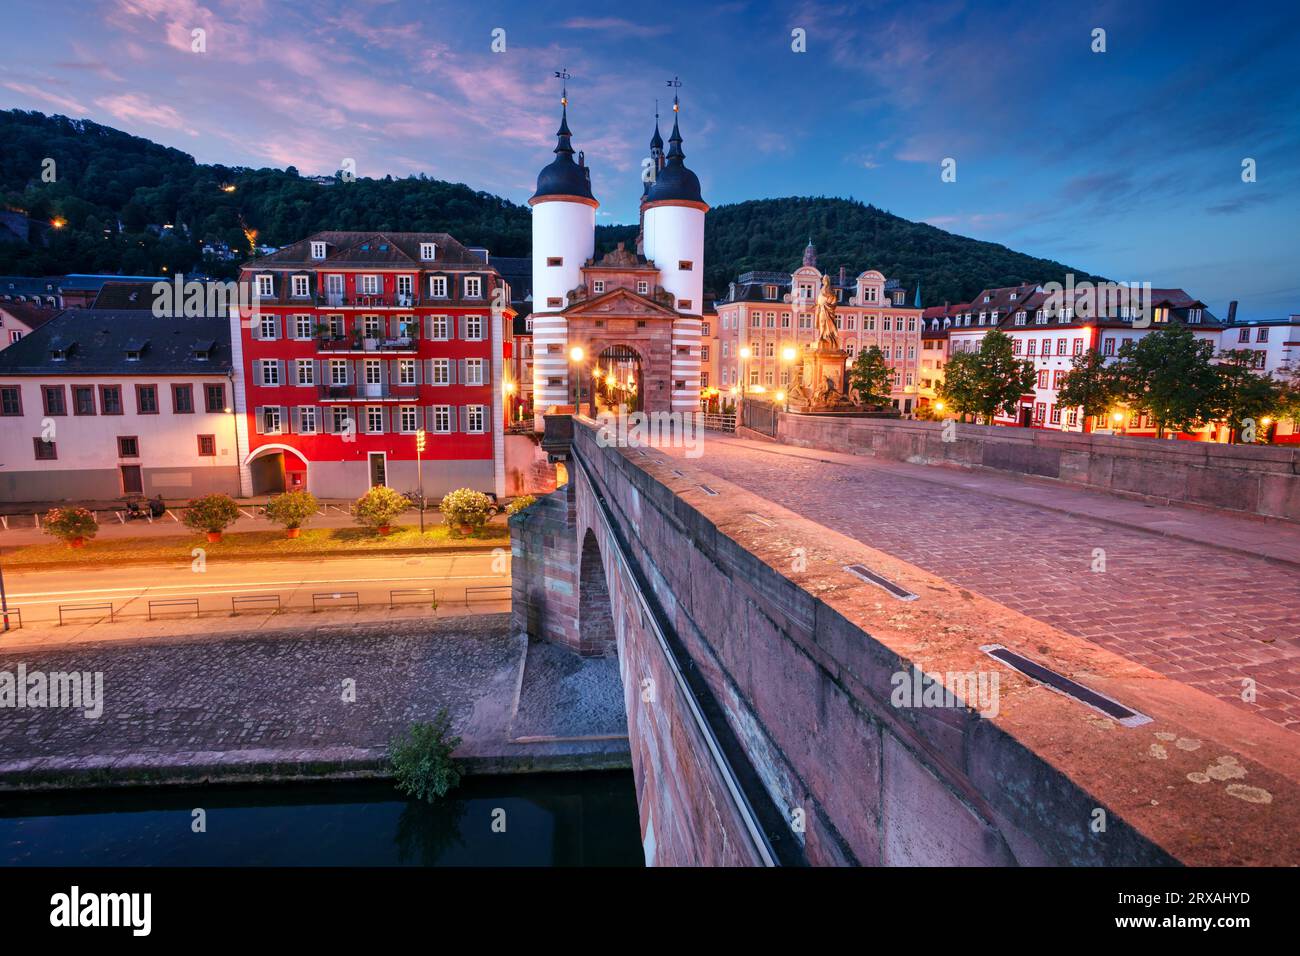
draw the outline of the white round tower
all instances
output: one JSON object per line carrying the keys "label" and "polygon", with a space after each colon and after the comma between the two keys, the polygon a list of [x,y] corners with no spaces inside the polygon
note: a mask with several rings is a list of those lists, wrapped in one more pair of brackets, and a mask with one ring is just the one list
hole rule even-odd
{"label": "white round tower", "polygon": [[685,166],[681,135],[676,117],[677,104],[674,103],[675,118],[666,160],[645,195],[643,202],[644,225],[643,230],[644,255],[658,266],[661,286],[675,296],[677,311],[700,316],[703,310],[703,253],[705,217],[709,207],[702,199],[698,177]]}
{"label": "white round tower", "polygon": [[532,243],[534,374],[534,398],[535,420],[540,430],[543,412],[551,406],[569,403],[567,323],[562,313],[568,304],[567,294],[580,284],[583,264],[594,254],[595,213],[599,202],[592,196],[589,169],[581,162],[575,162],[567,116],[567,95],[563,100],[562,120],[557,135],[556,158],[538,174],[537,189],[529,204],[532,208]]}

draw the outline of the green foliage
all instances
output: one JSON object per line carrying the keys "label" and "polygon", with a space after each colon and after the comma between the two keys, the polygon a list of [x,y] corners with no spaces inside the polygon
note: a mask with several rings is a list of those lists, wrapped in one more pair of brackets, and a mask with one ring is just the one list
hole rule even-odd
{"label": "green foliage", "polygon": [[45,532],[57,537],[66,542],[76,538],[92,538],[96,535],[98,528],[94,515],[87,509],[80,507],[52,508],[43,518],[42,525]]}
{"label": "green foliage", "polygon": [[355,520],[361,525],[376,528],[387,526],[411,506],[411,500],[385,485],[376,485],[356,500],[352,509]]}
{"label": "green foliage", "polygon": [[1182,324],[1172,323],[1137,339],[1126,341],[1121,347],[1113,371],[1120,395],[1130,408],[1148,414],[1156,424],[1158,435],[1171,428],[1180,431],[1198,428],[1217,417],[1221,395],[1220,379],[1211,361],[1214,351],[1213,342],[1198,339]]}
{"label": "green foliage", "polygon": [[994,328],[981,339],[979,351],[953,354],[944,369],[945,379],[937,390],[939,398],[954,411],[962,415],[973,415],[991,424],[994,414],[1013,414],[1022,396],[1035,390],[1035,376],[1032,363],[1015,358],[1011,337]]}
{"label": "green foliage", "polygon": [[849,386],[856,391],[861,402],[866,405],[887,405],[890,401],[890,392],[893,375],[884,358],[882,351],[873,345],[860,351],[849,371]]}
{"label": "green foliage", "polygon": [[221,532],[236,521],[240,515],[239,506],[229,495],[215,493],[190,500],[182,517],[182,522],[192,530],[213,533]]}
{"label": "green foliage", "polygon": [[[496,256],[528,256],[531,245],[530,209],[482,191],[421,176],[358,180],[325,185],[300,177],[295,169],[257,169],[200,164],[187,154],[89,121],[19,110],[0,111],[0,202],[44,223],[56,216],[69,220],[65,229],[45,232],[48,243],[0,243],[0,274],[49,275],[73,271],[152,275],[202,270],[219,279],[236,276],[239,263],[202,256],[204,240],[225,242],[243,258],[252,257],[244,227],[257,231],[257,242],[279,247],[321,230],[446,231],[465,244],[489,247]],[[910,292],[920,281],[924,304],[967,301],[984,287],[1063,279],[1070,267],[910,221],[854,200],[822,197],[789,197],[713,207],[706,220],[705,287],[721,296],[740,273],[750,270],[789,271],[799,265],[807,235],[821,248],[820,268],[833,274],[844,264],[852,275],[871,267],[903,282]],[[599,251],[611,250],[618,241],[635,243],[636,224],[597,227]],[[40,173],[45,156],[57,162],[57,182],[41,183]],[[145,227],[173,224],[160,236]],[[1099,278],[1074,269],[1077,280]]]}
{"label": "green foliage", "polygon": [[512,516],[517,513],[524,510],[534,504],[537,499],[534,495],[525,494],[514,499],[507,507],[506,512],[508,516]]}
{"label": "green foliage", "polygon": [[303,521],[319,511],[319,503],[315,496],[304,490],[292,490],[271,498],[263,509],[264,515],[270,520],[288,529],[300,528]]}
{"label": "green foliage", "polygon": [[461,742],[460,736],[448,737],[452,720],[444,707],[438,713],[432,723],[416,722],[409,727],[405,734],[394,739],[389,746],[389,759],[397,790],[409,796],[431,803],[445,795],[460,783],[461,769],[453,757],[454,750]]}
{"label": "green foliage", "polygon": [[440,510],[451,527],[469,526],[475,532],[481,529],[492,515],[494,508],[491,498],[485,494],[468,488],[462,488],[451,491],[443,497],[439,506]]}
{"label": "green foliage", "polygon": [[1120,399],[1119,377],[1098,350],[1088,350],[1073,357],[1071,370],[1064,376],[1058,395],[1059,405],[1063,407],[1082,407],[1084,417],[1104,415]]}
{"label": "green foliage", "polygon": [[[1256,440],[1264,440],[1267,432],[1260,421],[1265,417],[1278,415],[1286,411],[1286,385],[1269,377],[1255,374],[1252,370],[1253,351],[1247,350],[1229,350],[1219,354],[1219,363],[1213,366],[1218,382],[1217,411],[1222,420],[1229,426],[1231,440],[1235,442],[1241,437],[1243,430],[1255,432]],[[1254,421],[1254,429],[1247,429],[1246,421]]]}

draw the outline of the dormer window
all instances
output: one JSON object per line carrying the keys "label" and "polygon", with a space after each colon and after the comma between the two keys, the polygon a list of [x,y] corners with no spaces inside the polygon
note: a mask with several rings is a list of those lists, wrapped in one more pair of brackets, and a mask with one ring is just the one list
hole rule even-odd
{"label": "dormer window", "polygon": [[314,241],[311,244],[311,258],[315,260],[323,260],[326,256],[326,242]]}
{"label": "dormer window", "polygon": [[126,352],[126,357],[127,361],[139,361],[142,353],[137,349],[128,349]]}
{"label": "dormer window", "polygon": [[433,298],[443,298],[447,297],[447,278],[444,276],[434,276],[430,278],[430,293]]}
{"label": "dormer window", "polygon": [[774,285],[768,285],[764,287],[764,300],[775,301],[778,296],[778,287]]}
{"label": "dormer window", "polygon": [[987,303],[989,302],[991,298],[989,295],[985,295],[983,299],[983,302]]}
{"label": "dormer window", "polygon": [[264,274],[256,277],[257,296],[261,297],[270,297],[274,295],[274,289],[273,276]]}
{"label": "dormer window", "polygon": [[292,295],[296,298],[304,298],[308,296],[309,292],[309,278],[305,275],[294,275],[291,280],[292,284]]}
{"label": "dormer window", "polygon": [[467,298],[482,298],[482,278],[478,276],[467,276],[464,281],[464,293]]}
{"label": "dormer window", "polygon": [[605,280],[593,280],[592,287],[594,294],[603,294],[605,291]]}
{"label": "dormer window", "polygon": [[649,291],[649,285],[648,280],[638,280],[636,288],[637,293],[643,295],[647,295]]}
{"label": "dormer window", "polygon": [[433,261],[436,257],[436,244],[431,242],[422,242],[420,245],[420,258],[424,261]]}

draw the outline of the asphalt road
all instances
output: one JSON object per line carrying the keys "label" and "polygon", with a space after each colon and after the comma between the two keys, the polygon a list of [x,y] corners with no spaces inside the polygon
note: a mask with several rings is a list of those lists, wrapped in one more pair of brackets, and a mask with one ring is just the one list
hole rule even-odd
{"label": "asphalt road", "polygon": [[[389,555],[286,561],[212,562],[201,572],[188,567],[112,566],[96,569],[6,572],[5,579],[9,608],[20,607],[24,624],[57,621],[63,604],[67,621],[89,621],[106,614],[104,610],[67,611],[66,605],[112,605],[114,617],[148,617],[150,601],[197,598],[200,611],[231,611],[233,596],[264,597],[266,603],[245,605],[250,610],[266,610],[278,596],[282,609],[310,610],[314,599],[321,608],[354,604],[389,606],[391,590],[433,588],[440,605],[489,604],[498,610],[509,607],[510,561],[508,548],[499,553],[416,556]],[[193,614],[193,607],[155,605],[154,614]],[[427,601],[426,594],[394,595],[398,603]]]}

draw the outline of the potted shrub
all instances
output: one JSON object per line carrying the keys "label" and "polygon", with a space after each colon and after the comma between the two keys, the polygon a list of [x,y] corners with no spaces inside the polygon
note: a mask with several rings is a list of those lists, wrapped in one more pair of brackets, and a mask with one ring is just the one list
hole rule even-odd
{"label": "potted shrub", "polygon": [[461,488],[448,493],[442,500],[439,506],[449,525],[459,528],[461,534],[467,536],[481,529],[492,515],[495,507],[491,498],[486,494],[466,488]]}
{"label": "potted shrub", "polygon": [[271,498],[263,509],[263,514],[270,520],[285,527],[287,538],[299,538],[301,525],[304,521],[319,510],[318,502],[314,495],[304,490],[292,490]]}
{"label": "potted shrub", "polygon": [[190,500],[182,520],[186,526],[196,531],[206,532],[208,541],[215,543],[222,541],[222,532],[237,520],[240,514],[238,505],[229,495],[215,493]]}
{"label": "potted shrub", "polygon": [[45,516],[43,520],[44,531],[63,540],[69,548],[83,548],[86,539],[94,537],[98,529],[94,515],[87,509],[80,507],[52,508]]}
{"label": "potted shrub", "polygon": [[410,500],[387,486],[374,486],[365,494],[356,500],[353,507],[353,514],[358,523],[377,529],[381,535],[387,535],[391,529],[391,522],[411,506]]}

